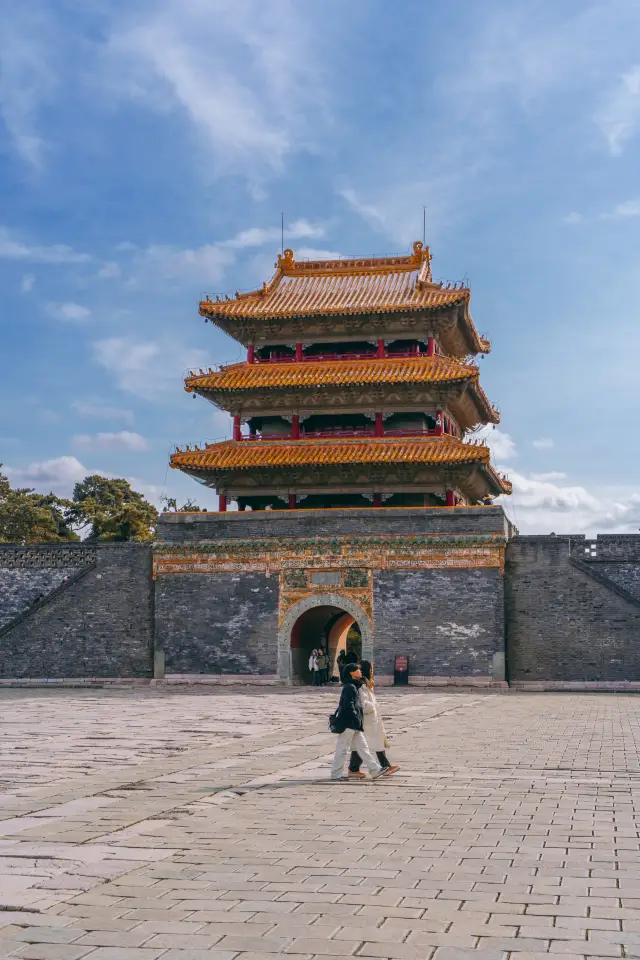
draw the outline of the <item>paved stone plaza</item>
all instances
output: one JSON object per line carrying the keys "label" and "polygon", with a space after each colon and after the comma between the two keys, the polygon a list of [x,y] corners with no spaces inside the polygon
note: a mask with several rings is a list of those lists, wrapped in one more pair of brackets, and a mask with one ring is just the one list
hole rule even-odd
{"label": "paved stone plaza", "polygon": [[232,691],[194,688],[168,691],[10,690],[1,694],[0,956],[48,960],[246,960],[278,954],[300,958],[345,956],[455,960],[475,953],[492,960],[518,953],[523,960],[545,954],[607,958],[640,956],[640,876],[636,805],[640,800],[640,698],[610,695],[506,695],[382,692],[380,699],[402,773],[390,780],[336,784],[326,780],[333,743],[325,722],[336,701],[336,691]]}

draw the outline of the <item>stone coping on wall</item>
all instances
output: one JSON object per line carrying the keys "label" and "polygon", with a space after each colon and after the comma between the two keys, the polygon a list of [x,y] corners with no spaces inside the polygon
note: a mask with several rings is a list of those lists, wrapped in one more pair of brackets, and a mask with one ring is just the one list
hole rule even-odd
{"label": "stone coping on wall", "polygon": [[501,506],[447,508],[443,507],[339,508],[328,510],[284,510],[212,513],[164,513],[158,520],[155,547],[169,543],[242,539],[294,537],[331,537],[355,535],[405,535],[416,534],[483,535],[489,534],[507,539],[515,532]]}

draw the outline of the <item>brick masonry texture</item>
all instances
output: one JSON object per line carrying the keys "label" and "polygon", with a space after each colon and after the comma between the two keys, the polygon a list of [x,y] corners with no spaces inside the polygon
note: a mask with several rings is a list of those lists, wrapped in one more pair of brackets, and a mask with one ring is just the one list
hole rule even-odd
{"label": "brick masonry texture", "polygon": [[69,577],[78,572],[79,567],[67,567],[59,569],[0,569],[0,627],[4,626],[15,617],[28,609],[32,604],[58,587]]}
{"label": "brick masonry texture", "polygon": [[504,642],[503,607],[503,583],[500,569],[431,569],[410,571],[377,571],[374,576],[375,656],[376,668],[379,674],[392,674],[395,654],[409,655],[411,674],[421,676],[455,676],[460,677],[491,676],[493,655],[502,651]]}
{"label": "brick masonry texture", "polygon": [[158,578],[155,604],[157,649],[164,648],[166,672],[174,673],[275,674],[277,666],[277,636],[278,576],[268,577],[259,573],[219,573],[213,574],[180,574]]}
{"label": "brick masonry texture", "polygon": [[[495,568],[379,570],[374,571],[375,657],[378,675],[390,675],[396,653],[409,655],[412,676],[475,678],[496,676],[496,657],[507,650],[507,677],[514,682],[599,682],[640,681],[640,536],[606,535],[590,541],[581,536],[514,537],[507,544],[504,579]],[[142,544],[0,546],[0,614],[6,625],[0,636],[0,678],[151,677],[154,646],[165,654],[167,673],[244,675],[265,678],[276,674],[277,646],[278,576],[254,572],[161,575],[152,581],[152,546]],[[509,527],[500,508],[480,510],[378,510],[277,512],[162,518],[159,533],[161,540],[186,544],[203,540],[205,533],[222,540],[267,537],[406,534],[505,535]],[[53,592],[49,598],[32,604],[36,597]],[[7,620],[22,612],[15,624]]]}
{"label": "brick masonry texture", "polygon": [[[97,558],[95,566],[88,566],[86,574],[72,582],[49,601],[36,607],[29,616],[19,621],[0,636],[0,677],[151,677],[153,639],[153,582],[151,576],[151,548],[145,544],[103,544],[89,555]],[[39,582],[42,576],[42,568],[33,568],[34,581]],[[41,561],[44,548],[33,547],[34,557]],[[0,561],[12,562],[7,552],[0,551]],[[88,559],[81,546],[75,556]]]}
{"label": "brick masonry texture", "polygon": [[[635,680],[640,678],[640,603],[634,604],[570,563],[573,557],[603,576],[612,568],[620,570],[635,553],[637,537],[609,537],[596,540],[595,560],[588,560],[586,551],[589,547],[582,537],[518,537],[510,542],[507,551],[505,573],[505,604],[508,678],[515,681],[558,680],[599,681]],[[616,556],[622,563],[606,562]],[[632,576],[637,579],[640,562]],[[631,572],[625,575],[630,581]]]}
{"label": "brick masonry texture", "polygon": [[347,510],[230,512],[226,514],[164,514],[160,519],[157,532],[157,540],[172,542],[226,539],[230,538],[247,539],[266,537],[307,537],[312,536],[408,534],[486,535],[491,534],[506,536],[508,532],[508,520],[500,507],[436,509],[431,511],[411,509],[353,509]]}

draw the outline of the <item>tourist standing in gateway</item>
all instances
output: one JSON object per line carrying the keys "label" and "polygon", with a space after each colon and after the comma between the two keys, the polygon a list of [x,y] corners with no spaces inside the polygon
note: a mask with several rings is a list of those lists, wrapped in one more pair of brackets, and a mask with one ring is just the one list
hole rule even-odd
{"label": "tourist standing in gateway", "polygon": [[332,719],[333,729],[338,735],[335,753],[331,769],[331,780],[345,780],[349,778],[345,772],[345,763],[352,750],[357,750],[373,780],[383,773],[382,767],[370,752],[363,734],[363,711],[359,693],[362,682],[362,675],[359,664],[345,664],[342,675],[343,686],[338,708]]}

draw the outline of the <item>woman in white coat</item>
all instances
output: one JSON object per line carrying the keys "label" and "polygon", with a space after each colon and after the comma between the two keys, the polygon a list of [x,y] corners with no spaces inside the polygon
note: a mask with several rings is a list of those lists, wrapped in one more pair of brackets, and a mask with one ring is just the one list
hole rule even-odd
{"label": "woman in white coat", "polygon": [[[363,709],[363,731],[370,751],[376,754],[385,774],[389,775],[396,772],[401,768],[397,765],[392,765],[385,754],[389,745],[382,720],[374,693],[373,666],[368,660],[362,660],[361,665],[362,676],[364,681],[359,691],[359,695]],[[355,777],[362,777],[367,776],[360,771],[361,759],[357,752],[352,752],[349,767],[349,775]]]}

